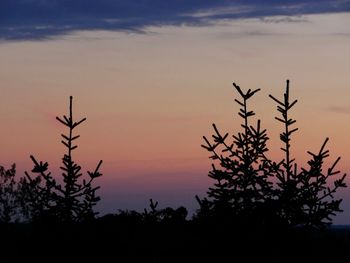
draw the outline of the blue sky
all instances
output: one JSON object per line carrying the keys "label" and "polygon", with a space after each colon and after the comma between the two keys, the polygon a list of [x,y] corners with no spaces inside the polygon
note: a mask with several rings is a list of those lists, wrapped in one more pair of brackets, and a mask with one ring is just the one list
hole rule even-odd
{"label": "blue sky", "polygon": [[214,1],[208,0],[178,0],[174,1],[154,0],[139,0],[135,1],[125,0],[0,0],[0,39],[4,41],[9,40],[44,40],[71,33],[78,30],[105,30],[143,32],[144,28],[148,26],[177,25],[183,24],[200,26],[213,24],[217,19],[259,18],[278,15],[289,16],[350,11],[350,0],[341,0],[329,1],[325,0],[299,1],[283,1],[269,0],[265,1],[249,0],[218,0]]}

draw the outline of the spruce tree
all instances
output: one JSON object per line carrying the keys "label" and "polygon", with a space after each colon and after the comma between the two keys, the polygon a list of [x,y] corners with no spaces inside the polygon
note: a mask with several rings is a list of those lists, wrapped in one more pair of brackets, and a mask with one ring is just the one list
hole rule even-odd
{"label": "spruce tree", "polygon": [[268,140],[266,130],[261,129],[260,119],[255,126],[250,125],[250,118],[256,114],[248,108],[248,101],[258,90],[243,92],[237,84],[233,84],[239,95],[241,100],[234,99],[240,107],[239,115],[242,119],[242,131],[232,136],[232,140],[228,141],[228,133],[222,135],[214,124],[213,143],[204,137],[206,144],[201,146],[213,154],[210,158],[218,161],[220,169],[213,164],[212,169],[209,173],[209,177],[215,180],[214,186],[210,187],[205,198],[196,197],[200,205],[197,217],[212,218],[234,222],[241,222],[259,224],[270,224],[276,223],[293,227],[297,226],[322,228],[331,224],[332,218],[337,212],[341,212],[340,205],[342,200],[334,197],[338,189],[346,187],[346,173],[336,178],[334,177],[341,172],[334,169],[341,158],[339,156],[329,168],[324,168],[326,158],[329,157],[329,151],[325,149],[329,138],[326,138],[318,153],[307,152],[311,157],[306,168],[297,165],[291,153],[291,142],[292,136],[298,129],[294,127],[296,121],[290,117],[290,111],[296,104],[298,100],[290,101],[289,80],[287,80],[285,92],[282,101],[271,95],[270,96],[277,104],[277,109],[281,116],[275,117],[277,121],[283,124],[283,130],[280,134],[280,139],[283,144],[281,149],[284,153],[284,158],[277,162],[268,157],[268,149],[266,145]]}
{"label": "spruce tree", "polygon": [[265,171],[265,165],[261,160],[264,153],[268,150],[266,144],[269,139],[266,134],[266,130],[261,127],[261,121],[257,120],[255,125],[251,125],[251,118],[255,115],[254,111],[250,110],[248,103],[253,96],[259,89],[252,91],[243,92],[239,86],[233,83],[233,85],[239,95],[239,99],[234,99],[240,108],[238,114],[242,121],[241,128],[243,129],[230,137],[228,133],[222,134],[213,123],[214,133],[212,136],[214,142],[210,142],[204,135],[204,141],[207,143],[201,146],[213,154],[209,157],[219,164],[220,168],[212,163],[212,169],[209,173],[209,177],[215,180],[214,186],[209,188],[208,194],[208,198],[201,199],[196,197],[201,207],[199,215],[205,216],[218,217],[225,220],[231,220],[245,222],[254,219],[258,219],[254,213],[258,211],[262,204],[267,200],[271,198],[271,184],[268,180],[268,175]]}
{"label": "spruce tree", "polygon": [[68,134],[62,134],[62,143],[67,150],[62,159],[62,167],[61,165],[63,183],[59,183],[48,171],[48,163],[39,161],[32,155],[30,157],[34,164],[34,168],[32,169],[33,177],[27,171],[23,191],[25,192],[26,200],[30,207],[30,212],[33,219],[48,220],[53,220],[63,222],[77,222],[87,220],[95,217],[97,213],[92,209],[100,199],[96,193],[100,186],[93,186],[94,180],[102,175],[99,171],[102,161],[100,161],[93,172],[88,171],[88,179],[82,179],[81,167],[73,159],[72,153],[78,146],[73,143],[81,136],[72,134],[76,128],[86,120],[86,117],[76,122],[73,118],[73,107],[72,103],[73,99],[71,95],[69,106],[69,113],[68,117],[64,115],[63,118],[55,117],[59,122],[68,128]]}
{"label": "spruce tree", "polygon": [[[276,191],[276,198],[279,204],[279,215],[288,225],[295,226],[305,226],[324,227],[330,225],[332,221],[331,216],[334,216],[336,212],[341,212],[340,206],[342,199],[334,199],[334,193],[340,188],[346,187],[345,180],[346,174],[342,174],[339,178],[335,179],[331,182],[334,176],[341,172],[334,169],[340,160],[339,156],[332,165],[327,169],[324,167],[325,161],[329,156],[329,151],[325,149],[329,139],[327,137],[317,153],[307,152],[312,157],[308,162],[308,167],[299,169],[291,153],[291,143],[292,135],[299,129],[293,127],[296,121],[290,117],[290,112],[298,100],[290,101],[289,80],[286,81],[286,89],[282,101],[271,95],[269,95],[277,104],[277,109],[281,116],[275,117],[278,122],[282,123],[284,129],[280,134],[280,139],[284,146],[280,149],[284,152],[284,159],[279,162],[278,166],[272,167],[276,178],[278,187]],[[270,160],[266,160],[271,164]]]}

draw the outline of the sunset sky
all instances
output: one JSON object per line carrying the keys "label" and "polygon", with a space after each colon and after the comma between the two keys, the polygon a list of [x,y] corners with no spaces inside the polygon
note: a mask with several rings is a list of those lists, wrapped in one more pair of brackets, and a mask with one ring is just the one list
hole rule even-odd
{"label": "sunset sky", "polygon": [[[97,209],[103,213],[115,212],[119,209],[144,209],[150,197],[159,201],[161,207],[185,205],[191,213],[198,207],[194,198],[196,194],[203,196],[212,182],[207,176],[210,166],[209,153],[200,147],[203,135],[211,136],[214,121],[222,131],[234,133],[241,129],[237,115],[236,94],[231,82],[235,82],[245,89],[263,89],[254,97],[252,106],[270,135],[270,156],[281,159],[279,133],[282,127],[274,120],[276,106],[267,95],[283,96],[286,78],[291,80],[291,94],[300,101],[292,112],[300,130],[294,137],[292,152],[298,162],[305,165],[308,156],[306,151],[317,151],[326,137],[330,137],[331,160],[342,157],[338,169],[350,174],[350,6],[350,1],[343,0],[335,1],[236,1],[182,0],[178,1],[144,0],[137,1],[123,0],[0,0],[0,121],[1,125],[0,150],[0,165],[17,164],[19,177],[33,166],[28,155],[33,154],[40,160],[49,162],[51,170],[57,174],[64,148],[60,141],[60,134],[66,131],[54,118],[67,113],[70,94],[74,97],[74,109],[76,118],[87,117],[87,121],[80,128],[79,148],[75,152],[76,161],[83,166],[84,171],[93,169],[100,159],[104,160],[102,168],[104,176],[99,178],[101,201]],[[337,224],[350,224],[350,188],[337,194],[344,199],[342,207],[345,211],[334,219]]]}

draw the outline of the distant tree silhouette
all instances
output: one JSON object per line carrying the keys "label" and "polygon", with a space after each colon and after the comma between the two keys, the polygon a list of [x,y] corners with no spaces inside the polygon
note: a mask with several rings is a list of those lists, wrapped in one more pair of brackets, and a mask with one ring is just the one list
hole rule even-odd
{"label": "distant tree silhouette", "polygon": [[167,207],[163,209],[157,209],[158,205],[158,202],[154,202],[153,199],[150,199],[150,210],[144,209],[144,211],[142,215],[143,221],[148,222],[157,223],[155,222],[172,223],[177,223],[186,221],[186,219],[188,212],[186,208],[182,206],[176,209],[170,208],[172,207]]}
{"label": "distant tree silhouette", "polygon": [[76,164],[72,157],[72,151],[76,149],[78,145],[73,145],[74,141],[80,137],[79,135],[73,135],[73,130],[79,125],[87,119],[84,118],[77,122],[73,120],[72,97],[70,97],[69,112],[69,116],[63,116],[63,118],[55,117],[58,121],[68,128],[68,135],[62,134],[62,144],[66,147],[67,151],[62,158],[62,164],[61,168],[62,172],[63,183],[61,185],[48,171],[48,162],[37,161],[35,157],[31,155],[30,157],[34,164],[32,172],[36,176],[32,176],[27,172],[25,172],[26,176],[23,186],[24,196],[30,208],[30,214],[35,219],[39,219],[52,220],[64,222],[83,221],[94,217],[97,213],[93,211],[93,208],[100,199],[96,194],[96,190],[100,187],[93,187],[93,181],[102,175],[99,171],[102,161],[100,161],[93,172],[88,171],[88,179],[79,180],[82,175],[80,166]]}
{"label": "distant tree silhouette", "polygon": [[159,215],[160,215],[160,211],[157,209],[158,205],[158,201],[154,202],[153,199],[149,199],[150,203],[149,205],[150,209],[148,211],[146,207],[142,215],[144,220],[150,222],[158,222],[160,220]]}
{"label": "distant tree silhouette", "polygon": [[213,164],[212,169],[209,173],[209,177],[215,180],[214,186],[209,188],[207,193],[208,197],[201,199],[196,195],[200,208],[196,217],[209,218],[218,218],[234,222],[243,222],[247,224],[261,224],[278,223],[290,226],[302,226],[323,227],[329,225],[332,221],[331,216],[341,211],[340,207],[341,199],[335,199],[333,195],[339,188],[346,187],[345,180],[346,174],[333,181],[333,187],[330,186],[332,177],[340,172],[333,170],[340,159],[340,156],[327,171],[323,172],[324,161],[329,155],[325,148],[328,138],[326,139],[319,152],[315,154],[308,152],[312,157],[308,163],[309,167],[299,169],[291,156],[290,147],[291,135],[298,130],[291,126],[296,122],[289,117],[289,112],[298,101],[289,102],[289,81],[287,80],[286,92],[282,101],[270,96],[277,104],[277,108],[282,116],[275,118],[284,125],[284,130],[279,136],[284,145],[282,149],[286,155],[283,160],[276,162],[267,157],[268,150],[266,144],[268,140],[266,130],[262,129],[260,119],[255,126],[250,125],[249,119],[256,114],[248,108],[248,101],[258,90],[243,92],[239,86],[233,83],[240,96],[240,100],[235,99],[236,103],[240,106],[239,115],[243,120],[242,131],[233,136],[233,140],[227,143],[228,133],[222,135],[214,124],[213,143],[203,136],[206,144],[201,146],[213,154],[210,158],[219,162],[220,170]]}
{"label": "distant tree silhouette", "polygon": [[0,165],[0,222],[5,223],[9,223],[9,222],[18,220],[21,214],[20,207],[20,202],[19,185],[15,179],[16,171],[16,167],[14,163],[11,168],[7,169]]}

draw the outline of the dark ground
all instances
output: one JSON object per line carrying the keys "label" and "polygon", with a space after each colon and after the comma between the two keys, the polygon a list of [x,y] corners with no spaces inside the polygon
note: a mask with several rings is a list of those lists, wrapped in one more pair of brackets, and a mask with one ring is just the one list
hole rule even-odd
{"label": "dark ground", "polygon": [[200,224],[189,221],[181,222],[168,222],[164,223],[128,221],[112,218],[105,218],[89,223],[65,225],[49,224],[13,224],[1,226],[1,253],[0,262],[83,262],[95,259],[99,262],[254,262],[350,262],[350,228],[333,228],[326,230],[272,230],[260,230],[225,227],[219,224]]}

